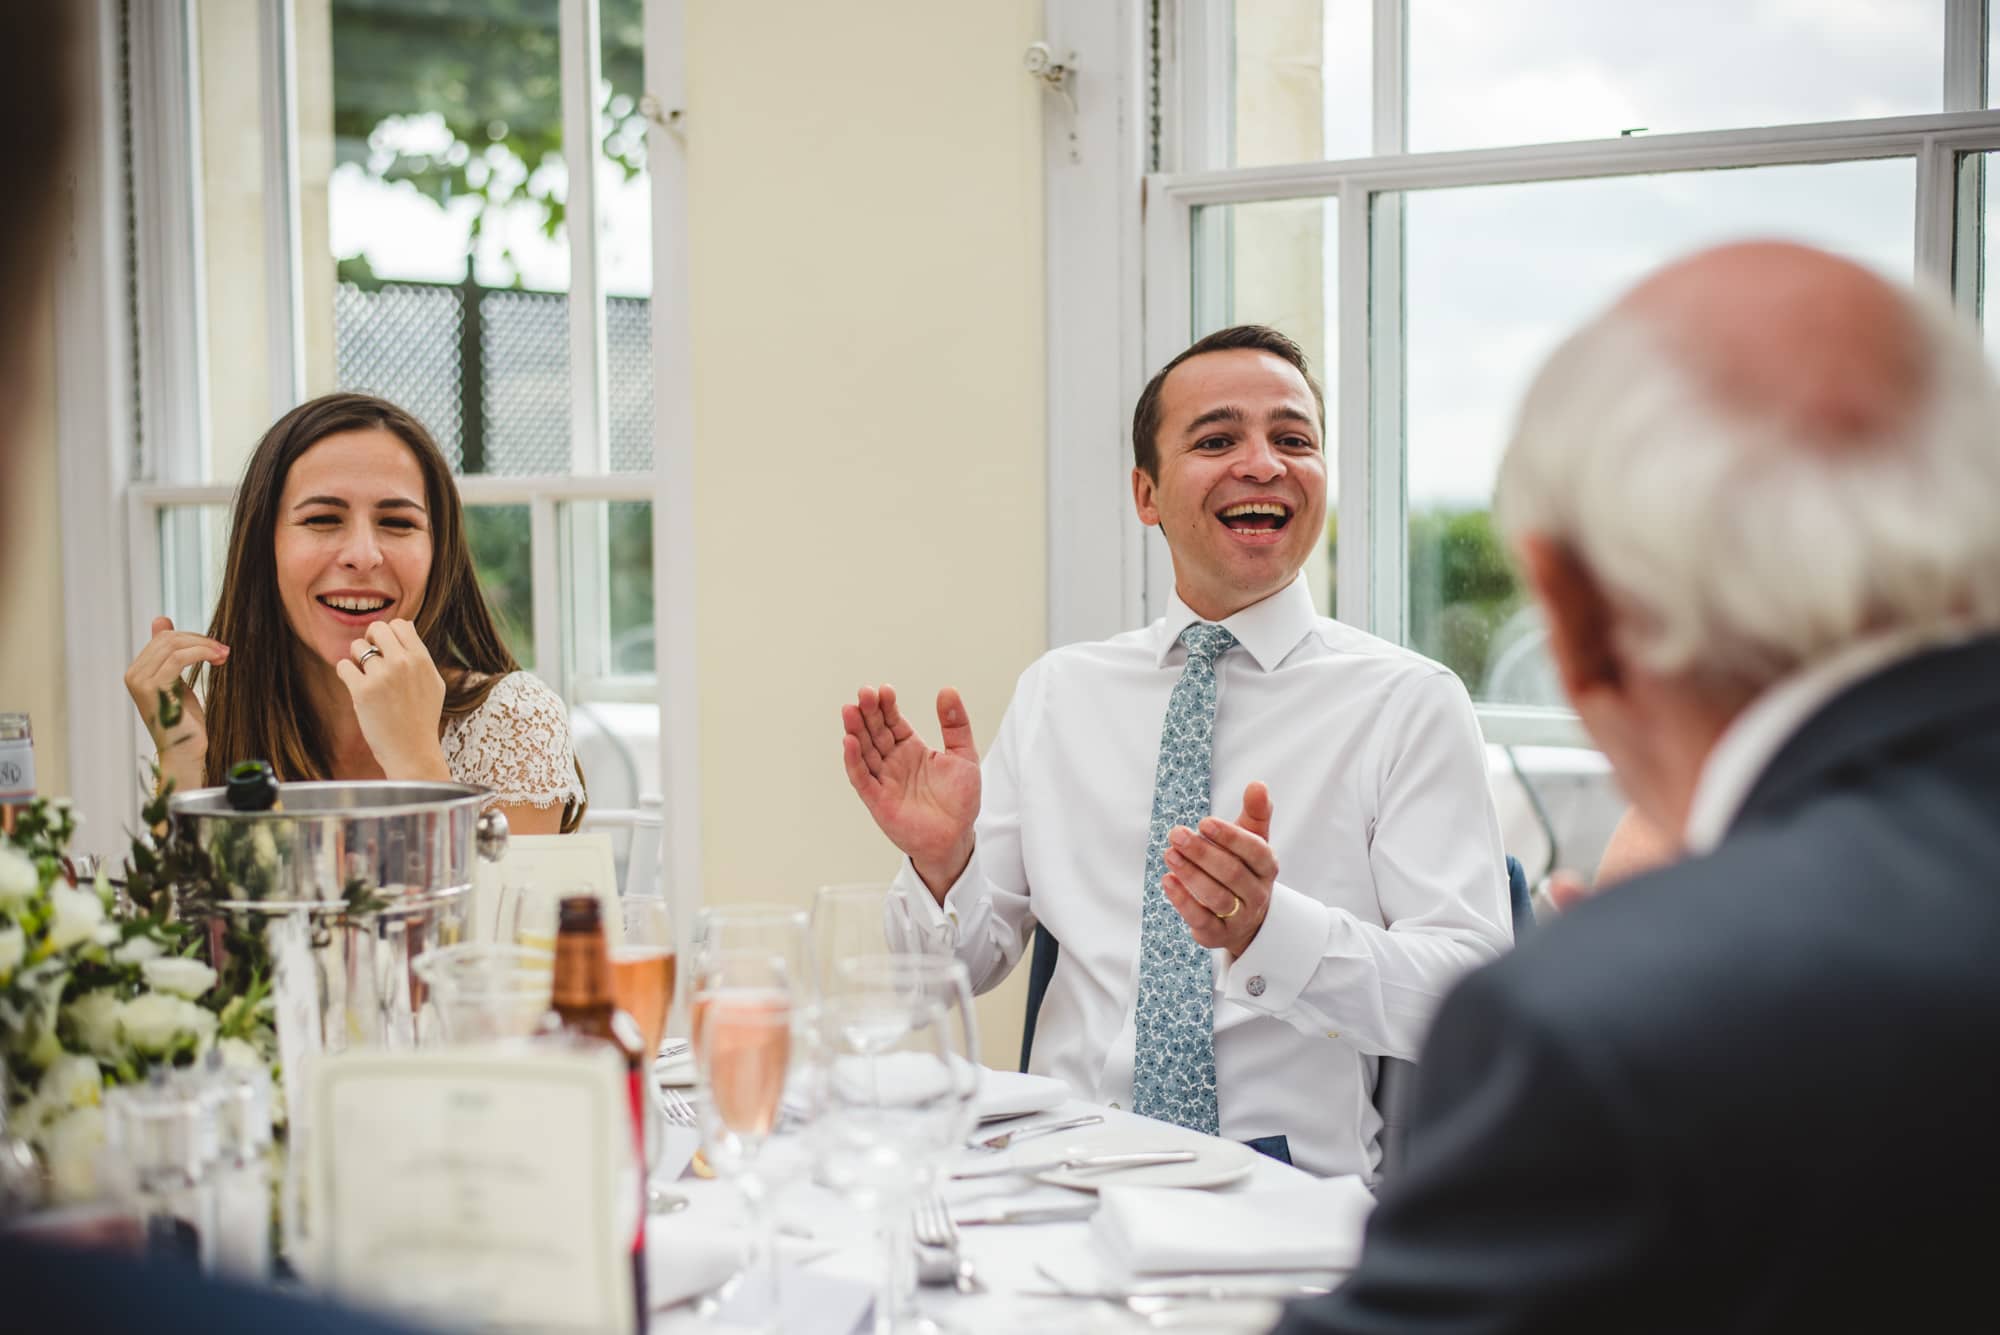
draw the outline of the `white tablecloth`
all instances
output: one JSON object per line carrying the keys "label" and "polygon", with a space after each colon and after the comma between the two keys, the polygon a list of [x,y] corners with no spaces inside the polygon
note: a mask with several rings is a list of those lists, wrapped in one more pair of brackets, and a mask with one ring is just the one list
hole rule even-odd
{"label": "white tablecloth", "polygon": [[[964,1295],[942,1287],[919,1287],[918,1308],[963,1332],[1100,1331],[1144,1328],[1130,1316],[1106,1304],[1075,1299],[1022,1296],[1019,1290],[1050,1289],[1050,1282],[1036,1271],[1037,1261],[1059,1264],[1067,1279],[1099,1278],[1101,1263],[1087,1221],[962,1228],[962,1254],[969,1258],[986,1292]],[[873,1218],[856,1213],[833,1193],[805,1182],[784,1187],[776,1212],[787,1233],[783,1250],[823,1253],[803,1265],[808,1272],[846,1278],[870,1287],[877,1283],[880,1253]],[[690,1227],[706,1232],[744,1227],[742,1204],[736,1189],[726,1182],[689,1180],[678,1186],[692,1201],[689,1209],[664,1220],[655,1231],[655,1245]],[[1004,1194],[1008,1205],[1074,1203],[1088,1196],[1063,1188],[1003,1178],[945,1183],[944,1195],[964,1215],[968,1202]],[[1245,1193],[1296,1188],[1314,1180],[1301,1171],[1258,1154],[1248,1177],[1216,1191]],[[984,1134],[1097,1112],[1111,1129],[1125,1124],[1138,1131],[1152,1124],[1130,1113],[1074,1101],[1046,1113],[990,1126]],[[656,1312],[650,1335],[683,1335],[727,1329],[698,1317],[689,1305]],[[1060,1149],[1066,1137],[1060,1133],[1023,1143],[1008,1152],[1024,1159]],[[967,1150],[951,1168],[995,1165],[995,1155]],[[832,1332],[801,1331],[797,1335],[836,1335]]]}

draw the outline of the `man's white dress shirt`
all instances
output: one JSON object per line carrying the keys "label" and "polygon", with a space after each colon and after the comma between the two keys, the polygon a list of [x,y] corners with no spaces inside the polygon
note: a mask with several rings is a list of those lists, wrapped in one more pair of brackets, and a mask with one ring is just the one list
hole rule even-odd
{"label": "man's white dress shirt", "polygon": [[[1465,970],[1494,957],[1512,940],[1503,851],[1479,731],[1467,694],[1453,673],[1425,658],[1316,614],[1304,579],[1221,622],[1239,641],[1219,659],[1211,811],[1233,821],[1252,780],[1270,786],[1278,880],[1263,928],[1237,961],[1215,950],[1214,1026],[1221,1134],[1236,1141],[1284,1134],[1296,1165],[1319,1174],[1374,1173],[1380,1120],[1372,1104],[1378,1056],[1414,1058],[1441,997]],[[940,907],[906,859],[896,885],[917,922],[949,921],[976,991],[996,987],[1019,960],[1039,919],[1062,947],[1037,1023],[1031,1069],[1063,1079],[1084,1099],[1130,1107],[1142,888],[1149,822],[1163,716],[1186,655],[1178,636],[1198,617],[1175,597],[1164,619],[1106,641],[1060,647],[1025,671],[982,768],[983,791],[973,858]]]}

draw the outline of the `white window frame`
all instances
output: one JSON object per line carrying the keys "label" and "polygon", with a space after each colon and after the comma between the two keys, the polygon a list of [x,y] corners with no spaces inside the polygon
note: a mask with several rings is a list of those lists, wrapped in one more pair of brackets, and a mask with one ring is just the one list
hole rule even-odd
{"label": "white window frame", "polygon": [[[83,134],[72,170],[74,206],[56,283],[59,436],[72,791],[98,851],[111,852],[137,812],[141,760],[151,750],[135,712],[124,705],[123,669],[146,638],[162,580],[161,520],[187,506],[231,504],[234,481],[195,482],[208,425],[194,0],[134,4],[130,46],[136,263],[127,267],[118,0],[79,5]],[[654,470],[610,473],[605,304],[598,258],[595,166],[569,174],[572,473],[559,476],[463,476],[458,485],[465,504],[529,506],[536,670],[565,696],[657,700],[661,719],[659,792],[666,806],[665,880],[684,921],[699,901],[698,741],[693,649],[692,396],[686,236],[686,162],[681,133],[657,115],[647,137],[653,218]],[[266,215],[269,358],[273,417],[303,398],[303,329],[293,0],[262,0],[260,7],[266,194],[288,204]],[[645,501],[652,503],[656,672],[652,678],[610,677],[605,531],[586,502]],[[594,145],[601,54],[596,0],[560,0],[564,143]],[[645,0],[645,83],[652,106],[684,106],[683,0]],[[131,303],[146,356],[134,393]],[[577,634],[564,634],[563,608],[571,608]],[[144,439],[146,455],[134,468],[133,440]]]}
{"label": "white window frame", "polygon": [[[1193,339],[1193,211],[1203,206],[1314,198],[1339,201],[1337,414],[1331,432],[1339,483],[1338,609],[1343,620],[1401,643],[1408,597],[1406,467],[1401,420],[1401,226],[1394,212],[1404,193],[1428,189],[1906,156],[1916,160],[1915,270],[1977,310],[1977,264],[1954,265],[1954,253],[1977,255],[1979,180],[1960,198],[1960,156],[2000,148],[2000,110],[1986,109],[1988,12],[1985,0],[1946,0],[1943,112],[1916,116],[1428,153],[1404,152],[1407,9],[1403,0],[1373,0],[1374,157],[1244,168],[1216,167],[1226,157],[1229,109],[1215,104],[1228,94],[1232,0],[1159,0],[1161,169],[1135,182],[1112,172],[1122,196],[1094,207],[1059,190],[1062,168],[1051,134],[1049,206],[1050,552],[1079,554],[1073,564],[1051,564],[1051,640],[1060,622],[1078,638],[1136,624],[1162,612],[1172,578],[1156,535],[1121,564],[1081,559],[1089,535],[1132,525],[1129,492],[1101,486],[1087,496],[1061,494],[1059,484],[1088,481],[1075,459],[1060,469],[1054,450],[1087,450],[1094,442],[1061,434],[1055,413],[1083,414],[1085,391],[1063,382],[1081,366],[1110,367],[1112,358],[1087,346],[1102,340],[1108,310],[1119,311],[1117,386],[1126,414],[1148,375]],[[1487,741],[1514,744],[1588,744],[1573,714],[1561,709],[1482,704],[1477,709]],[[1151,0],[1131,0],[1138,20],[1100,34],[1102,69],[1080,59],[1079,88],[1094,74],[1131,85],[1147,96]],[[1082,284],[1058,283],[1059,268],[1112,254],[1136,209],[1142,213],[1142,270],[1114,304]],[[1115,107],[1079,96],[1085,150],[1116,133]],[[1093,0],[1049,0],[1050,28],[1088,22]]]}

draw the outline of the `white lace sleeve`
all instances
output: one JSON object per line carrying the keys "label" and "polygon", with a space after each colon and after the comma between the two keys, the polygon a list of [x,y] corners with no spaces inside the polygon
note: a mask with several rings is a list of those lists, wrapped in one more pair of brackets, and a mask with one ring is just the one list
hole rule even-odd
{"label": "white lace sleeve", "polygon": [[585,798],[577,773],[566,707],[558,695],[535,675],[519,670],[496,682],[483,704],[471,714],[448,725],[442,741],[446,762],[455,781],[489,787],[493,791],[487,805],[528,805],[545,808]]}

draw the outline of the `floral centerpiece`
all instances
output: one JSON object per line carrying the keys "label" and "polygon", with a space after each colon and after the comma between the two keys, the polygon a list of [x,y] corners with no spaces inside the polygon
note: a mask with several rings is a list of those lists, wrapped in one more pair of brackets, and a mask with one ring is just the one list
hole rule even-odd
{"label": "floral centerpiece", "polygon": [[[224,1065],[268,1070],[277,1052],[261,963],[250,951],[228,958],[223,931],[201,916],[174,912],[172,896],[153,892],[172,870],[147,837],[136,838],[126,880],[134,902],[122,912],[115,911],[113,886],[101,872],[85,883],[73,875],[65,854],[76,825],[65,802],[37,800],[19,814],[13,834],[0,837],[0,1055],[4,1055],[9,1125],[36,1147],[47,1170],[51,1200],[58,1204],[86,1200],[97,1191],[96,1166],[106,1137],[102,1093],[107,1087],[142,1082],[158,1067],[189,1067],[217,1049]],[[149,828],[164,821],[164,795],[145,811]]]}

